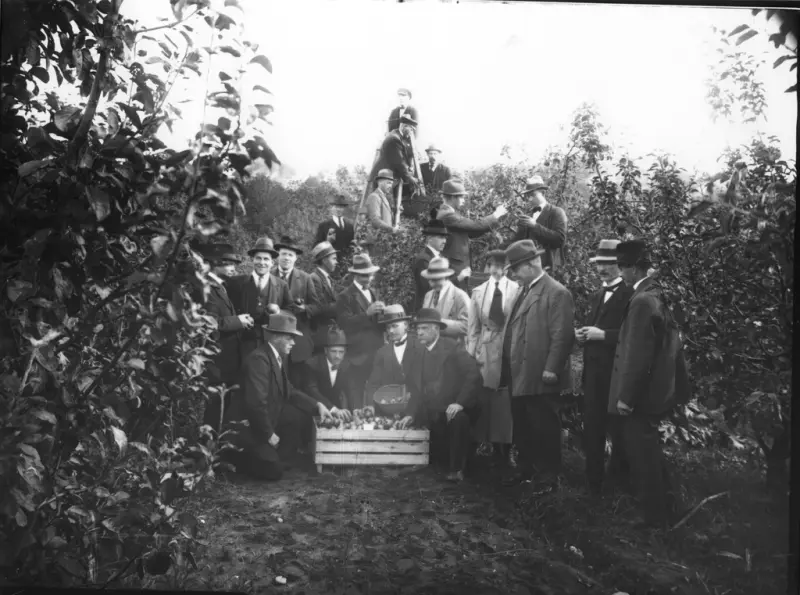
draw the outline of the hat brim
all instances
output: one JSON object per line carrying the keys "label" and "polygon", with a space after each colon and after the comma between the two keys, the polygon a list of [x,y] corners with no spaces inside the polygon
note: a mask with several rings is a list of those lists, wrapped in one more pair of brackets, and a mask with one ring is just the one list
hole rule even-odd
{"label": "hat brim", "polygon": [[374,265],[370,267],[365,269],[356,269],[352,267],[348,268],[348,272],[356,275],[360,274],[365,275],[374,273],[381,269],[378,265]]}
{"label": "hat brim", "polygon": [[589,260],[590,263],[599,263],[618,264],[618,258],[613,256],[596,256],[594,257],[590,257]]}
{"label": "hat brim", "polygon": [[421,276],[426,279],[430,279],[433,280],[447,278],[455,274],[454,270],[450,269],[447,269],[443,271],[438,271],[434,273],[430,273],[426,270],[421,272]]}
{"label": "hat brim", "polygon": [[297,247],[288,245],[280,244],[276,244],[275,247],[275,251],[279,251],[282,249],[290,250],[295,252],[296,254],[301,255],[303,254],[303,250]]}
{"label": "hat brim", "polygon": [[537,251],[529,255],[523,257],[512,262],[507,263],[504,267],[504,271],[507,271],[516,266],[523,263],[534,259],[543,255],[546,252],[543,250],[537,250]]}
{"label": "hat brim", "polygon": [[385,176],[378,176],[374,179],[379,180],[386,179],[384,180],[394,181],[394,177],[390,178]]}
{"label": "hat brim", "polygon": [[423,235],[435,235],[448,236],[450,235],[449,231],[445,229],[431,228],[425,228],[422,232]]}
{"label": "hat brim", "polygon": [[334,249],[332,249],[321,253],[314,257],[313,258],[314,261],[317,262],[331,255],[339,253],[339,251]]}
{"label": "hat brim", "polygon": [[332,206],[340,206],[345,207],[350,206],[350,202],[335,201],[330,203],[328,203]]}
{"label": "hat brim", "polygon": [[269,253],[273,258],[277,258],[279,254],[273,249],[261,248],[256,249],[252,249],[247,252],[248,256],[253,257],[256,253],[262,252]]}
{"label": "hat brim", "polygon": [[296,330],[292,331],[288,330],[273,329],[267,325],[262,325],[263,330],[275,334],[282,334],[294,336],[303,337],[304,336],[302,332]]}
{"label": "hat brim", "polygon": [[406,315],[406,316],[388,319],[386,320],[379,320],[378,323],[380,325],[386,325],[391,323],[404,321],[408,321],[412,319],[412,317],[408,315]]}
{"label": "hat brim", "polygon": [[222,262],[223,261],[227,261],[237,263],[241,263],[243,259],[237,254],[233,254],[227,253],[229,254],[224,254],[220,256],[218,260]]}
{"label": "hat brim", "polygon": [[424,324],[434,324],[438,325],[442,329],[447,328],[447,324],[442,321],[438,320],[430,319],[416,319],[411,322],[415,325]]}
{"label": "hat brim", "polygon": [[434,152],[439,153],[443,152],[439,149],[435,148],[429,148],[425,150],[426,153],[430,153]]}
{"label": "hat brim", "polygon": [[537,185],[531,188],[523,190],[521,193],[522,195],[526,195],[536,191],[539,190],[546,190],[550,187],[544,184],[540,184],[542,185]]}

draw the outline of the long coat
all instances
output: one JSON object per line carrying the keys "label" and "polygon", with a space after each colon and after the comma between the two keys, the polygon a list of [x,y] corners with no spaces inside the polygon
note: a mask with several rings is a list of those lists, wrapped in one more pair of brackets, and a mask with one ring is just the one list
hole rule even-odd
{"label": "long coat", "polygon": [[433,171],[431,171],[431,166],[429,162],[424,162],[420,166],[423,182],[425,186],[435,192],[440,191],[445,181],[449,180],[452,176],[450,169],[446,165],[439,163]]}
{"label": "long coat", "polygon": [[[337,295],[337,322],[340,328],[345,332],[348,342],[348,358],[356,367],[371,366],[376,351],[384,344],[383,329],[377,322],[377,315],[367,315],[366,311],[369,306],[361,291],[352,283]],[[374,302],[380,300],[375,289],[370,290]]]}
{"label": "long coat", "polygon": [[542,210],[534,227],[521,226],[517,231],[512,242],[526,239],[530,239],[541,245],[547,251],[542,256],[542,267],[551,267],[551,271],[563,266],[565,258],[564,253],[564,246],[566,241],[567,219],[565,211],[559,207],[548,203]]}
{"label": "long coat", "polygon": [[293,387],[287,376],[287,361],[283,360],[284,365],[280,366],[270,344],[265,344],[250,353],[245,359],[241,369],[239,383],[242,389],[234,395],[225,416],[226,421],[249,421],[249,427],[239,428],[232,442],[237,446],[244,449],[247,454],[261,460],[273,462],[279,461],[277,450],[268,443],[270,437],[276,432],[282,409],[287,404],[292,404],[313,416],[317,411],[317,401],[301,391]]}
{"label": "long coat", "polygon": [[422,271],[426,270],[430,262],[434,255],[430,248],[426,246],[424,250],[415,255],[412,267],[412,272],[414,277],[415,287],[415,293],[412,312],[418,311],[422,306],[426,293],[430,290],[430,286],[428,280],[422,277]]}
{"label": "long coat", "polygon": [[367,382],[365,395],[367,402],[371,402],[376,389],[386,385],[407,385],[407,378],[419,367],[424,347],[416,338],[409,336],[403,356],[402,364],[398,361],[394,351],[394,344],[383,345],[376,353],[370,376]]}
{"label": "long coat", "polygon": [[678,403],[690,400],[689,379],[680,336],[661,294],[660,288],[649,278],[645,278],[633,292],[621,327],[615,353],[609,393],[609,413],[617,413],[617,402],[622,401],[638,414],[663,415]]}
{"label": "long coat", "polygon": [[227,282],[227,287],[230,298],[238,314],[249,313],[253,318],[255,323],[253,328],[241,331],[242,358],[246,357],[250,352],[263,342],[263,331],[262,326],[268,323],[269,315],[267,311],[267,304],[275,304],[282,310],[292,310],[292,302],[288,286],[285,282],[274,275],[270,276],[265,292],[260,292],[254,281],[252,274],[234,276]]}
{"label": "long coat", "polygon": [[[471,306],[470,298],[467,293],[457,287],[451,282],[447,282],[440,292],[438,302],[435,308],[442,315],[442,322],[448,325],[440,332],[444,336],[459,340],[463,343],[467,334],[467,328]],[[433,308],[434,289],[426,293],[423,303],[424,308]]]}
{"label": "long coat", "polygon": [[383,141],[379,152],[379,156],[369,174],[369,181],[373,182],[381,169],[390,169],[394,174],[395,180],[401,180],[407,184],[411,184],[414,178],[412,170],[412,156],[411,151],[401,136],[399,132],[395,130],[387,134]]}
{"label": "long coat", "polygon": [[449,233],[446,245],[441,254],[448,258],[456,276],[465,268],[470,266],[470,238],[477,238],[490,231],[497,222],[497,218],[492,215],[475,220],[470,219],[456,212],[453,208],[446,204],[442,204],[438,209],[436,218],[444,223]]}
{"label": "long coat", "polygon": [[[489,318],[489,314],[495,287],[495,280],[491,278],[473,290],[468,325],[466,349],[475,358],[479,365],[483,379],[483,386],[496,390],[499,386],[501,372],[503,341],[503,326],[499,327]],[[503,294],[503,312],[507,318],[509,314],[519,287],[517,283],[504,276],[499,283],[499,287]]]}
{"label": "long coat", "polygon": [[329,280],[325,278],[323,273],[317,268],[310,273],[310,279],[314,286],[314,290],[318,301],[317,309],[315,315],[312,319],[312,328],[315,332],[319,329],[323,329],[335,322],[337,314],[336,309],[336,294],[333,285],[333,279]]}
{"label": "long coat", "polygon": [[305,362],[306,370],[304,388],[308,395],[322,403],[327,407],[348,408],[350,395],[354,389],[353,381],[351,377],[350,363],[345,359],[340,365],[338,369],[335,384],[331,386],[329,369],[326,357],[324,353],[315,356]]}
{"label": "long coat", "polygon": [[[574,307],[572,295],[564,286],[545,273],[529,292],[512,317],[507,317],[503,334],[511,332],[510,358],[511,370],[511,396],[556,394],[572,387],[570,364],[570,354],[574,339]],[[541,376],[545,370],[558,374],[558,383],[545,384]],[[521,287],[516,291],[515,302],[522,292]]]}
{"label": "long coat", "polygon": [[346,218],[342,218],[344,227],[339,227],[334,220],[330,219],[322,222],[318,226],[314,241],[314,246],[327,240],[328,230],[335,229],[335,239],[332,243],[333,248],[343,254],[347,253],[352,249],[351,244],[354,239],[354,222]]}
{"label": "long coat", "polygon": [[216,319],[218,327],[215,336],[220,348],[220,354],[215,358],[214,365],[219,379],[226,382],[234,380],[241,365],[241,347],[240,332],[243,328],[243,324],[238,317],[233,304],[224,285],[212,279],[210,290],[206,304],[207,312]]}

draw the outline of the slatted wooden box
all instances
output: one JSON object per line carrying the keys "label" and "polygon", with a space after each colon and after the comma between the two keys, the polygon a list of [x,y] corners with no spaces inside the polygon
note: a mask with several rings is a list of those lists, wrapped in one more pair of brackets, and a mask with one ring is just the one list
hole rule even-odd
{"label": "slatted wooden box", "polygon": [[408,465],[427,465],[429,461],[429,453],[430,431],[426,429],[388,430],[379,429],[371,430],[343,430],[317,427],[315,418],[314,431],[314,459],[318,472],[322,472],[324,465],[380,465],[385,466]]}

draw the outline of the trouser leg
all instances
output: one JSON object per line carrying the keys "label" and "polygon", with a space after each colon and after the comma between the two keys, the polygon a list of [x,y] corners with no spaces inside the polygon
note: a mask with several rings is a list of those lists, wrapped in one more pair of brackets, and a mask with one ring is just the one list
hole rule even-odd
{"label": "trouser leg", "polygon": [[632,414],[625,418],[622,431],[624,439],[625,451],[631,466],[632,478],[635,492],[640,501],[645,521],[649,523],[660,524],[667,521],[670,503],[674,501],[674,497],[671,479],[662,450],[658,428],[659,424],[659,417]]}
{"label": "trouser leg", "polygon": [[462,410],[457,413],[451,421],[447,422],[447,426],[449,453],[449,471],[453,472],[458,471],[464,472],[470,447],[471,433],[471,424],[469,416]]}
{"label": "trouser leg", "polygon": [[597,392],[586,390],[584,405],[584,424],[583,447],[585,459],[587,481],[591,489],[599,490],[604,477],[605,451],[608,410],[607,397],[603,400],[603,395]]}
{"label": "trouser leg", "polygon": [[278,448],[278,452],[281,458],[285,460],[296,455],[299,448],[304,440],[305,429],[310,422],[310,415],[291,404],[286,404],[282,409],[277,425],[276,432],[280,438],[280,442]]}
{"label": "trouser leg", "polygon": [[529,413],[529,402],[532,397],[528,396],[518,396],[511,399],[512,408],[513,442],[516,446],[518,451],[518,466],[521,473],[527,474],[532,472],[534,463],[534,454],[535,446],[533,440],[533,429],[531,417]]}
{"label": "trouser leg", "polygon": [[271,481],[276,481],[281,479],[283,475],[283,468],[280,459],[273,461],[266,461],[257,457],[246,451],[240,453],[236,453],[232,458],[237,472],[255,479]]}
{"label": "trouser leg", "polygon": [[530,398],[528,406],[528,414],[530,421],[530,432],[533,436],[533,448],[532,459],[536,472],[554,475],[560,473],[562,458],[561,446],[562,440],[562,429],[557,396],[545,395],[541,395]]}

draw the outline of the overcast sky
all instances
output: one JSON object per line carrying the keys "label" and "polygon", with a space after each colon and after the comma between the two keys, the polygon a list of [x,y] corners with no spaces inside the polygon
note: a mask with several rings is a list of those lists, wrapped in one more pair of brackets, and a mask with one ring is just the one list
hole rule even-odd
{"label": "overcast sky", "polygon": [[[264,72],[260,82],[274,93],[274,112],[268,140],[282,161],[303,176],[345,165],[371,165],[399,86],[411,88],[420,116],[420,145],[435,142],[443,147],[445,160],[457,169],[498,162],[503,144],[524,145],[532,158],[538,158],[548,145],[565,143],[571,113],[584,101],[595,102],[616,146],[629,148],[634,156],[657,150],[671,151],[685,168],[717,171],[716,159],[726,145],[746,142],[757,129],[780,137],[785,152],[795,153],[796,95],[782,92],[796,80],[787,63],[774,73],[770,65],[779,54],[759,36],[742,47],[769,59],[764,72],[769,107],[768,121],[746,126],[712,121],[704,82],[714,58],[712,25],[730,30],[740,23],[757,24],[747,9],[476,2],[449,3],[427,0],[402,3],[374,0],[244,0],[246,33],[272,61],[273,76]],[[197,132],[202,116],[202,94],[199,83],[187,92],[198,101],[189,106],[172,142],[177,143]],[[154,0],[127,0],[122,11],[146,23],[169,13],[163,1],[164,12],[153,10]]]}

